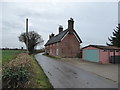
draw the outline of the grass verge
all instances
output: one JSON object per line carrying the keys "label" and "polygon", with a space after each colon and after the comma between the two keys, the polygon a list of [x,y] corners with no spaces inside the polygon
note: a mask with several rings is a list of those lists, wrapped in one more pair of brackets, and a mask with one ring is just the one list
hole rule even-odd
{"label": "grass verge", "polygon": [[[38,64],[38,62],[35,60],[34,55],[31,56],[32,57],[32,64],[33,64],[33,68],[32,68],[34,70],[34,74],[35,76],[33,77],[33,81],[32,82],[36,82],[36,85],[35,86],[37,86],[37,88],[53,88],[52,85],[50,83],[42,68],[41,68],[41,66]],[[36,88],[36,87],[35,88]]]}

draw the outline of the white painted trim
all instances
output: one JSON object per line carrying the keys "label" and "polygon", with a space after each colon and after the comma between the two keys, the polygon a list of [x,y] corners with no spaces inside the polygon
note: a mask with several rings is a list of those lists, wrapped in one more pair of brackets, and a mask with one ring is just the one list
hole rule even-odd
{"label": "white painted trim", "polygon": [[56,49],[56,55],[58,55],[58,49]]}
{"label": "white painted trim", "polygon": [[61,40],[61,41],[67,36],[69,32],[67,32]]}
{"label": "white painted trim", "polygon": [[79,42],[80,42],[80,41],[75,33],[73,31],[73,33]]}
{"label": "white painted trim", "polygon": [[[61,40],[61,41],[68,35],[69,31],[68,31]],[[73,31],[73,33],[79,42],[80,42],[80,41],[75,33]]]}
{"label": "white painted trim", "polygon": [[50,54],[52,54],[52,49],[50,49]]}

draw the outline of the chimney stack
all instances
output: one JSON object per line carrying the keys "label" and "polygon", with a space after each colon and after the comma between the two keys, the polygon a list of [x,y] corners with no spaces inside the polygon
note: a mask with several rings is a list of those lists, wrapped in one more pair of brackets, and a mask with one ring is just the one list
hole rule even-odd
{"label": "chimney stack", "polygon": [[50,36],[49,34],[49,39],[55,36],[54,35],[53,32]]}
{"label": "chimney stack", "polygon": [[54,37],[54,34],[52,32],[51,37]]}
{"label": "chimney stack", "polygon": [[61,25],[59,25],[59,33],[63,31],[63,26]]}
{"label": "chimney stack", "polygon": [[74,22],[73,18],[70,18],[70,20],[68,20],[68,27],[69,33],[73,33],[74,27]]}

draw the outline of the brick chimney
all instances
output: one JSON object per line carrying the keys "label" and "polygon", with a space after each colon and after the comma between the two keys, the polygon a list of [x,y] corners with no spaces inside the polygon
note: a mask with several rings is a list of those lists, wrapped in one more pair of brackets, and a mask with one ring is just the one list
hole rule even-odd
{"label": "brick chimney", "polygon": [[54,37],[54,34],[52,32],[51,37]]}
{"label": "brick chimney", "polygon": [[63,26],[61,25],[59,25],[59,33],[63,31]]}
{"label": "brick chimney", "polygon": [[70,18],[70,20],[68,20],[68,27],[69,33],[73,33],[74,27],[74,22],[73,18]]}
{"label": "brick chimney", "polygon": [[53,32],[50,36],[49,34],[49,39],[55,36],[54,35]]}

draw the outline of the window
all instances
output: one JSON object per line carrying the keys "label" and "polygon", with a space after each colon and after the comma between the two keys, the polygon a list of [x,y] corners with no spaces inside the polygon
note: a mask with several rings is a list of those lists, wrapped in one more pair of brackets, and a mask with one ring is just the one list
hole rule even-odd
{"label": "window", "polygon": [[119,50],[116,50],[116,52],[119,52]]}
{"label": "window", "polygon": [[50,49],[50,54],[52,54],[52,49]]}
{"label": "window", "polygon": [[56,49],[56,55],[58,55],[58,49]]}
{"label": "window", "polygon": [[110,52],[113,52],[113,50],[110,50]]}
{"label": "window", "polygon": [[63,48],[62,50],[62,55],[63,53]]}
{"label": "window", "polygon": [[108,50],[103,50],[103,52],[106,52]]}

